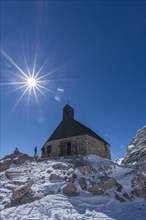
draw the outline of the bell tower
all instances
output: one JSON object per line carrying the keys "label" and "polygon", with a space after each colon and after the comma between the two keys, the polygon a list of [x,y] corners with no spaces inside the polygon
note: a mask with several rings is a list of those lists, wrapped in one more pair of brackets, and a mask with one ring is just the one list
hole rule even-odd
{"label": "bell tower", "polygon": [[68,104],[67,103],[63,109],[63,120],[68,119],[74,119],[74,109]]}

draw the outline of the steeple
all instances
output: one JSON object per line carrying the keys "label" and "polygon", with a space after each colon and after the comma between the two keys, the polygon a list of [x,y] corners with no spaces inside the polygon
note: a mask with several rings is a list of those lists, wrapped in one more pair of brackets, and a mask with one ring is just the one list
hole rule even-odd
{"label": "steeple", "polygon": [[67,103],[63,109],[63,120],[68,119],[74,119],[74,109],[68,104]]}

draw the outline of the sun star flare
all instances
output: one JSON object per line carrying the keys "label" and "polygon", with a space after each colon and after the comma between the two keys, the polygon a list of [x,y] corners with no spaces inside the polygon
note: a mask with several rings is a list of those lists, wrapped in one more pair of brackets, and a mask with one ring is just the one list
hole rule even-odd
{"label": "sun star flare", "polygon": [[[14,81],[2,82],[0,84],[2,86],[13,86],[17,87],[11,92],[17,92],[15,91],[21,90],[22,93],[17,101],[12,108],[10,112],[11,113],[16,107],[25,95],[26,96],[28,97],[28,102],[29,104],[30,100],[31,97],[35,99],[38,107],[39,107],[40,110],[38,95],[40,94],[46,98],[48,101],[48,95],[45,93],[49,93],[53,94],[55,100],[56,95],[56,91],[64,92],[64,89],[58,90],[57,89],[53,90],[50,88],[50,82],[52,82],[48,79],[49,75],[53,74],[54,73],[59,69],[57,68],[47,73],[43,73],[42,75],[42,69],[43,71],[45,64],[46,66],[46,60],[45,62],[42,66],[38,68],[40,70],[36,71],[36,57],[34,60],[34,65],[33,63],[31,67],[29,67],[26,60],[24,60],[24,62],[26,65],[26,69],[22,69],[17,63],[17,62],[10,57],[4,50],[0,49],[0,51],[3,56],[18,72],[17,74],[14,74],[18,77],[12,80]],[[54,80],[53,83],[55,82]],[[59,101],[61,100],[56,100]],[[32,74],[31,72],[32,70]]]}
{"label": "sun star flare", "polygon": [[30,88],[36,87],[37,83],[37,79],[33,78],[35,77],[31,77],[27,79],[27,83]]}

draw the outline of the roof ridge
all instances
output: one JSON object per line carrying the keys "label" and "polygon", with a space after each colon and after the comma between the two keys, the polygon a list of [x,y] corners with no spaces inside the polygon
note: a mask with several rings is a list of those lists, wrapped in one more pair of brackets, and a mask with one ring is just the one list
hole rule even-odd
{"label": "roof ridge", "polygon": [[77,124],[81,126],[84,130],[94,137],[95,137],[101,140],[102,142],[103,140],[106,144],[111,145],[101,137],[95,133],[92,129],[89,128],[85,125],[74,119],[73,119]]}

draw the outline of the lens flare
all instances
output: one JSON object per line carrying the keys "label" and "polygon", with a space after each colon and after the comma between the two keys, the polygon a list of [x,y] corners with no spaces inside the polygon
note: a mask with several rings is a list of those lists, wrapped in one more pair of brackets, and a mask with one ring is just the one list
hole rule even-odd
{"label": "lens flare", "polygon": [[36,87],[37,83],[37,80],[33,77],[31,77],[27,79],[27,83],[29,87],[29,88],[33,88]]}
{"label": "lens flare", "polygon": [[[29,96],[28,97],[28,103],[29,103],[31,98],[34,97],[39,108],[41,107],[39,105],[38,94],[40,94],[48,100],[48,95],[45,94],[47,93],[51,93],[54,95],[54,99],[56,100],[55,98],[56,94],[57,88],[56,91],[50,89],[48,85],[55,82],[55,80],[53,81],[48,79],[49,75],[50,75],[56,72],[59,68],[54,69],[47,73],[41,73],[47,62],[46,60],[43,65],[38,68],[38,71],[36,71],[36,62],[37,64],[36,56],[35,55],[34,62],[32,65],[33,68],[31,68],[29,67],[26,61],[26,59],[24,59],[24,63],[26,64],[26,70],[22,69],[14,59],[7,54],[4,50],[0,49],[0,51],[3,57],[16,69],[18,73],[17,76],[17,81],[16,78],[12,80],[14,81],[12,82],[1,82],[0,85],[3,86],[13,86],[17,87],[11,92],[15,92],[21,89],[22,93],[19,98],[15,104],[12,108],[10,112],[11,113],[16,107],[25,95]],[[18,77],[21,80],[19,81],[18,82]],[[61,89],[61,91],[64,91],[64,89]],[[32,72],[31,74],[31,70],[32,69]]]}

